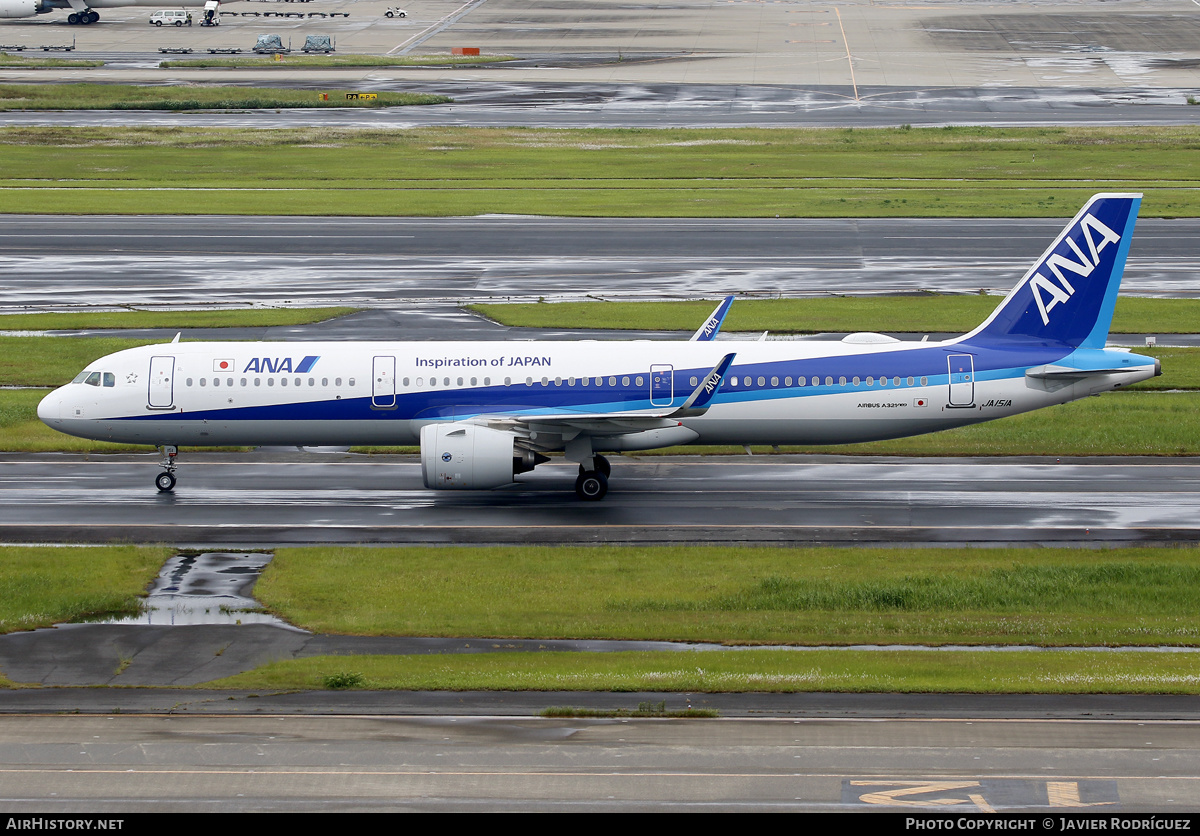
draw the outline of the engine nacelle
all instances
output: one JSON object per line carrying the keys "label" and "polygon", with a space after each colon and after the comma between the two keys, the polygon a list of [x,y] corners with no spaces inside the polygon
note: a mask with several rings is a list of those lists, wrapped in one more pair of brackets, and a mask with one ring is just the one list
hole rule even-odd
{"label": "engine nacelle", "polygon": [[488,489],[511,483],[516,473],[531,469],[537,461],[526,463],[524,451],[517,452],[514,444],[515,438],[511,433],[482,426],[460,423],[429,424],[422,428],[420,439],[423,482],[428,489]]}
{"label": "engine nacelle", "polygon": [[50,10],[43,8],[41,0],[0,0],[0,19],[7,19],[31,17],[35,15]]}

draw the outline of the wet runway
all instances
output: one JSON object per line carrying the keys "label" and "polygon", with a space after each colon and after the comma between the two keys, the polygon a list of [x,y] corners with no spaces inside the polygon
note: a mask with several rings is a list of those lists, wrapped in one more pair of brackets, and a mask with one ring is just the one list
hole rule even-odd
{"label": "wet runway", "polygon": [[601,503],[582,503],[572,493],[575,465],[554,463],[522,476],[520,483],[494,491],[436,492],[422,488],[417,457],[287,453],[191,454],[184,451],[175,494],[163,495],[153,489],[157,456],[5,455],[0,462],[0,538],[9,542],[107,542],[114,539],[228,547],[304,543],[636,543],[719,542],[757,544],[819,543],[1062,544],[1162,543],[1200,540],[1200,462],[1192,460],[861,459],[846,457],[616,457],[609,493]]}
{"label": "wet runway", "polygon": [[[428,219],[392,218],[52,217],[0,216],[0,311],[118,306],[335,305],[404,308],[416,302],[591,299],[803,296],[851,293],[1007,293],[1062,228],[1063,219],[584,219],[489,217]],[[1200,219],[1139,220],[1121,292],[1133,295],[1183,297],[1198,295]]]}
{"label": "wet runway", "polygon": [[[4,764],[6,817],[19,828],[26,817],[18,814],[169,812],[517,811],[662,812],[828,811],[893,813],[872,823],[903,827],[905,817],[933,813],[944,822],[963,814],[980,830],[995,819],[977,814],[1040,811],[1051,831],[1082,813],[1105,815],[1171,812],[1184,826],[1194,819],[1200,726],[1193,721],[942,719],[764,719],[760,717],[714,720],[551,719],[524,717],[421,717],[167,716],[0,717],[0,763]],[[1128,829],[1161,829],[1176,818],[1144,815]]]}

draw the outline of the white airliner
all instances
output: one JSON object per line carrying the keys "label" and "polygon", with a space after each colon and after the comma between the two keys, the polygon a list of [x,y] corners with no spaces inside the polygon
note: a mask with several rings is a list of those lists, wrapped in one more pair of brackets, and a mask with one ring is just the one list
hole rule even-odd
{"label": "white airliner", "polygon": [[169,4],[162,0],[0,0],[0,19],[10,19],[31,17],[57,10],[68,10],[68,24],[90,24],[98,21],[100,16],[96,9],[132,6],[143,6],[160,8],[166,5],[177,7],[204,7],[209,0],[172,0]]}
{"label": "white airliner", "polygon": [[904,342],[878,334],[853,334],[839,341],[714,342],[730,298],[690,340],[593,342],[177,342],[129,349],[101,358],[41,402],[37,414],[50,427],[80,437],[159,446],[164,451],[156,487],[173,490],[178,445],[420,445],[424,485],[436,489],[488,489],[511,483],[558,450],[580,466],[575,490],[583,500],[603,498],[611,470],[602,453],[694,444],[840,444],[914,435],[991,420],[1123,387],[1161,373],[1156,360],[1105,346],[1141,195],[1105,194],[1091,199],[983,324],[964,336],[940,342]]}

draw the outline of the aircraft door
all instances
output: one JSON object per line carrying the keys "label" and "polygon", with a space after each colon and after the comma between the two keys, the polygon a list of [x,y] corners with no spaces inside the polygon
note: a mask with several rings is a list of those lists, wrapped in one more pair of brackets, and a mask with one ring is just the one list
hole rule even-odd
{"label": "aircraft door", "polygon": [[148,407],[154,409],[168,409],[173,407],[173,378],[174,356],[151,356],[150,363],[148,389]]}
{"label": "aircraft door", "polygon": [[651,404],[657,406],[671,405],[673,398],[673,367],[669,365],[655,364],[650,367],[650,396]]}
{"label": "aircraft door", "polygon": [[395,370],[396,366],[395,356],[375,356],[373,360],[373,371],[372,406],[376,408],[394,408],[396,404]]}
{"label": "aircraft door", "polygon": [[974,382],[973,355],[965,354],[956,354],[948,356],[949,385],[949,407],[968,407],[974,405]]}

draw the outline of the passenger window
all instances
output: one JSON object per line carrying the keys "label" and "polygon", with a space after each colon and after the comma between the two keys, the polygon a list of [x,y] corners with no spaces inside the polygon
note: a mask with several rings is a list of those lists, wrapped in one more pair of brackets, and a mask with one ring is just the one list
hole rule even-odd
{"label": "passenger window", "polygon": [[186,387],[192,387],[193,385],[193,379],[191,378],[186,378],[185,383]]}
{"label": "passenger window", "polygon": [[765,377],[759,376],[757,380],[757,385],[760,387],[765,387],[766,383]]}
{"label": "passenger window", "polygon": [[[921,385],[924,386],[928,385],[928,378],[922,375],[921,380]],[[910,379],[910,384],[911,382],[911,377]]]}
{"label": "passenger window", "polygon": [[690,376],[690,386],[695,387],[698,385],[698,380],[696,376]]}

